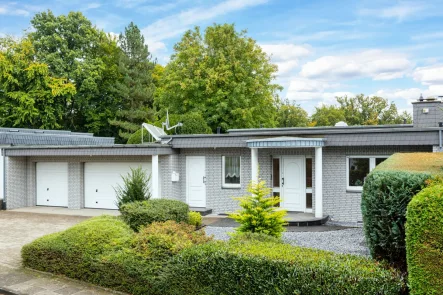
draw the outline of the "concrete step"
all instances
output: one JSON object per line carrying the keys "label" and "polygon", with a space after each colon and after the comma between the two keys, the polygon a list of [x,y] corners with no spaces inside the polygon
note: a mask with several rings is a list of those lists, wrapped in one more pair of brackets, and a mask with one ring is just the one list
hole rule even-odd
{"label": "concrete step", "polygon": [[202,207],[189,207],[190,211],[193,211],[198,212],[203,216],[205,216],[211,214],[213,210],[208,208]]}

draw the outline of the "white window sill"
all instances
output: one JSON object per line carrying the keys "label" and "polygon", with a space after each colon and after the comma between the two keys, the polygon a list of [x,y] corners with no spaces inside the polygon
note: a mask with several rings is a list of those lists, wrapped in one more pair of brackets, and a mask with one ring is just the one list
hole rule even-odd
{"label": "white window sill", "polygon": [[240,184],[238,185],[222,185],[222,189],[241,189],[241,185]]}

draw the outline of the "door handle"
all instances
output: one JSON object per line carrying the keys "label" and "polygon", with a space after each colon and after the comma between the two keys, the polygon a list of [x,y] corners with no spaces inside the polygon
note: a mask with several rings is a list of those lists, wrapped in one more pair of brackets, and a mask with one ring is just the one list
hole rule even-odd
{"label": "door handle", "polygon": [[206,182],[206,178],[207,177],[203,176],[203,181],[204,185]]}
{"label": "door handle", "polygon": [[284,186],[284,178],[281,179],[282,183],[281,185]]}

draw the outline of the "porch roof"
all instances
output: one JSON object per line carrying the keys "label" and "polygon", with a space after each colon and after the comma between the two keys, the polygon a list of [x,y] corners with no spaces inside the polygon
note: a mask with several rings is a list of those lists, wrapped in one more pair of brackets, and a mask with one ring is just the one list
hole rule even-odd
{"label": "porch roof", "polygon": [[272,138],[258,139],[246,140],[248,148],[286,148],[307,147],[322,147],[326,144],[323,138],[314,138],[292,137],[274,137]]}

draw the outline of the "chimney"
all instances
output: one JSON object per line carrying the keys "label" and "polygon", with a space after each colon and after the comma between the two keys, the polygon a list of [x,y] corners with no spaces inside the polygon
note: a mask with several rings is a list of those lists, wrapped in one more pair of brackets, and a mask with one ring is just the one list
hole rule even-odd
{"label": "chimney", "polygon": [[217,134],[221,134],[221,127],[217,127]]}
{"label": "chimney", "polygon": [[421,94],[420,97],[417,101],[413,102],[413,128],[434,127],[438,127],[440,122],[443,120],[443,104],[441,99],[432,98],[432,97],[424,99]]}

